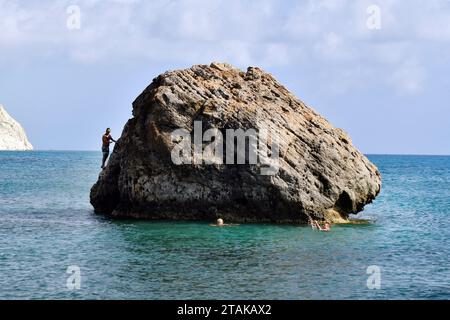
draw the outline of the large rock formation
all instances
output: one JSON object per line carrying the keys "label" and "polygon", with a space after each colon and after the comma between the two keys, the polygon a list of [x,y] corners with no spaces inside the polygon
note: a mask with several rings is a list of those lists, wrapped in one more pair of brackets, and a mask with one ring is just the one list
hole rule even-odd
{"label": "large rock formation", "polygon": [[[133,118],[128,121],[111,157],[110,162],[91,191],[91,202],[96,212],[115,217],[154,219],[210,220],[221,217],[227,221],[306,222],[309,217],[337,222],[345,222],[350,214],[359,212],[379,194],[381,185],[381,177],[376,167],[352,145],[350,138],[340,129],[334,128],[322,117],[299,100],[269,74],[257,68],[249,67],[246,73],[226,64],[213,63],[209,66],[197,65],[189,69],[167,72],[157,77],[133,103]],[[174,148],[181,143],[172,137],[172,132],[180,127],[194,136],[195,124],[201,122],[203,132],[211,128],[216,128],[225,135],[228,129],[263,129],[270,133],[268,156],[277,155],[275,146],[279,146],[279,167],[270,174],[262,174],[266,158],[261,151],[258,163],[250,165],[248,151],[246,156],[247,164],[208,164],[196,162],[192,164],[175,164],[172,159]],[[224,142],[224,156],[237,145]]]}
{"label": "large rock formation", "polygon": [[28,140],[25,132],[21,125],[10,116],[6,111],[2,105],[0,105],[0,150],[7,151],[24,151],[31,150],[34,148]]}

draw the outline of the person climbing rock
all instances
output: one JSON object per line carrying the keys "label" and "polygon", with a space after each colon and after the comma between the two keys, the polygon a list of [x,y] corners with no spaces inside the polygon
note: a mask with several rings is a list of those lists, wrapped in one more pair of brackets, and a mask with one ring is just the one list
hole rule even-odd
{"label": "person climbing rock", "polygon": [[103,157],[102,164],[101,168],[103,169],[105,168],[105,164],[109,156],[110,151],[109,149],[111,141],[115,143],[117,141],[113,139],[110,133],[111,133],[111,129],[109,128],[107,128],[105,133],[102,137],[102,149]]}

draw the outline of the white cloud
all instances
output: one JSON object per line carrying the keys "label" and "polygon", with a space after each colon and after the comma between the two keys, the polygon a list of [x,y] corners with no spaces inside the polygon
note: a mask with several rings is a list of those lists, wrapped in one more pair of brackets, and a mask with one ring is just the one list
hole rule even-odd
{"label": "white cloud", "polygon": [[[417,94],[425,82],[429,57],[425,50],[439,42],[442,49],[450,50],[450,6],[448,1],[442,0],[423,1],[377,0],[352,1],[344,0],[307,0],[299,2],[267,0],[217,0],[213,1],[193,0],[114,0],[109,1],[89,0],[70,1],[66,0],[42,1],[35,3],[0,0],[0,46],[2,53],[0,63],[9,63],[17,58],[19,51],[21,59],[34,59],[51,54],[83,63],[94,63],[100,61],[113,63],[118,59],[147,59],[160,62],[189,64],[222,59],[238,65],[286,66],[291,64],[302,65],[333,66],[338,73],[352,75],[341,80],[349,82],[342,88],[351,88],[350,77],[368,77],[373,79],[382,72],[388,72],[393,75],[386,78],[385,84],[406,94]],[[375,2],[381,8],[382,30],[369,30],[366,26],[366,8]],[[66,8],[74,3],[80,6],[82,17],[81,29],[71,31],[66,28]],[[33,52],[27,55],[22,52]]]}
{"label": "white cloud", "polygon": [[423,90],[424,83],[426,79],[426,73],[425,69],[416,62],[412,60],[404,62],[395,70],[389,78],[389,82],[392,83],[397,90],[398,93],[407,95],[412,94],[417,94]]}
{"label": "white cloud", "polygon": [[288,65],[292,62],[291,57],[292,55],[287,45],[283,43],[270,43],[265,46],[263,60],[263,64],[268,67],[275,66],[283,66]]}

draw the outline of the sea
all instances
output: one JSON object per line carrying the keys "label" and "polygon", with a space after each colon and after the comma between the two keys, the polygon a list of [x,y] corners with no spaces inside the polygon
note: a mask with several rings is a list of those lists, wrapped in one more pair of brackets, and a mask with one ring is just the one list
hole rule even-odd
{"label": "sea", "polygon": [[306,226],[267,224],[243,224],[231,227],[211,227],[208,222],[179,222],[117,221],[95,214],[89,200],[89,191],[100,173],[101,152],[81,152],[37,151],[33,152],[0,152],[0,299],[293,299],[450,299],[450,156],[421,156],[367,155],[377,165],[382,175],[382,193],[355,218],[368,219],[370,223],[332,226],[331,232],[319,232]]}

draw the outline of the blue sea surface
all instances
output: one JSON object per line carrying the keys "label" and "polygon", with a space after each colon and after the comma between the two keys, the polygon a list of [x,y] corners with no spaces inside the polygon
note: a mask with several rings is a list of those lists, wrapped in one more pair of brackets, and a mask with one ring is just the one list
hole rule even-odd
{"label": "blue sea surface", "polygon": [[[330,233],[321,233],[306,227],[287,225],[252,224],[223,228],[210,227],[208,223],[115,221],[94,214],[89,201],[89,191],[99,174],[101,157],[100,152],[0,152],[0,299],[450,299],[450,156],[368,156],[381,170],[383,181],[382,194],[358,217],[373,219],[371,224],[334,226]],[[80,267],[80,289],[71,290],[67,283],[69,266]],[[375,275],[366,273],[368,269],[381,271]],[[379,286],[369,285],[379,278]]]}

